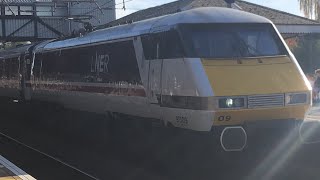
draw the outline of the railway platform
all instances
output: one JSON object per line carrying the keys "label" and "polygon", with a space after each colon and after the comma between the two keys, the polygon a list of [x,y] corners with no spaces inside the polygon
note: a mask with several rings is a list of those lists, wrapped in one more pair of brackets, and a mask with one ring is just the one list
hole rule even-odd
{"label": "railway platform", "polygon": [[0,180],[35,180],[35,178],[34,178],[30,175],[24,171],[22,170],[18,167],[2,156],[0,154]]}

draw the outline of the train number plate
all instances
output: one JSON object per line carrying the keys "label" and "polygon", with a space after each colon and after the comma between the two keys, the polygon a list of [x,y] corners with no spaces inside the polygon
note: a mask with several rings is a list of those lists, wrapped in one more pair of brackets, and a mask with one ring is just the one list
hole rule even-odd
{"label": "train number plate", "polygon": [[177,124],[185,126],[188,125],[189,121],[188,123],[188,118],[183,116],[176,116],[176,122]]}

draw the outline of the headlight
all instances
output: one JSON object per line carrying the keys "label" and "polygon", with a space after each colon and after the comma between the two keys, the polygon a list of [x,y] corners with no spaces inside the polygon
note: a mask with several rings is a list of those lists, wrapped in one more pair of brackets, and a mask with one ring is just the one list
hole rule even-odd
{"label": "headlight", "polygon": [[286,105],[292,105],[305,104],[309,103],[309,99],[310,99],[309,93],[287,93],[286,96]]}
{"label": "headlight", "polygon": [[242,97],[229,97],[231,98],[225,97],[227,98],[220,98],[219,101],[219,108],[245,108],[246,106],[246,98]]}

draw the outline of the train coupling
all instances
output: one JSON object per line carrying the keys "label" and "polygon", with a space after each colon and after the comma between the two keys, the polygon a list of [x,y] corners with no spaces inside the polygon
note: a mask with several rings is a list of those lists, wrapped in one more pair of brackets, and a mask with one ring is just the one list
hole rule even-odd
{"label": "train coupling", "polygon": [[247,134],[244,128],[240,126],[236,126],[232,127],[225,127],[222,132],[220,138],[220,142],[222,147],[224,151],[228,152],[232,152],[243,151],[247,144]]}

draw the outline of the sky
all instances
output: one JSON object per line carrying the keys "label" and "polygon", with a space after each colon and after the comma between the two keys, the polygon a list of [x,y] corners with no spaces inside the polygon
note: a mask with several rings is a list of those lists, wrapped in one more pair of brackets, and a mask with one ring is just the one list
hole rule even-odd
{"label": "sky", "polygon": [[[123,8],[123,3],[122,5],[123,0],[116,0],[116,8],[118,8],[116,12],[116,15],[117,19],[132,13],[136,11],[140,10],[159,5],[175,1],[175,0],[126,0],[124,1],[129,1],[125,3],[126,8],[125,12],[122,8]],[[298,0],[246,0],[246,1],[254,3],[283,11],[301,16],[304,14],[300,12]]]}

